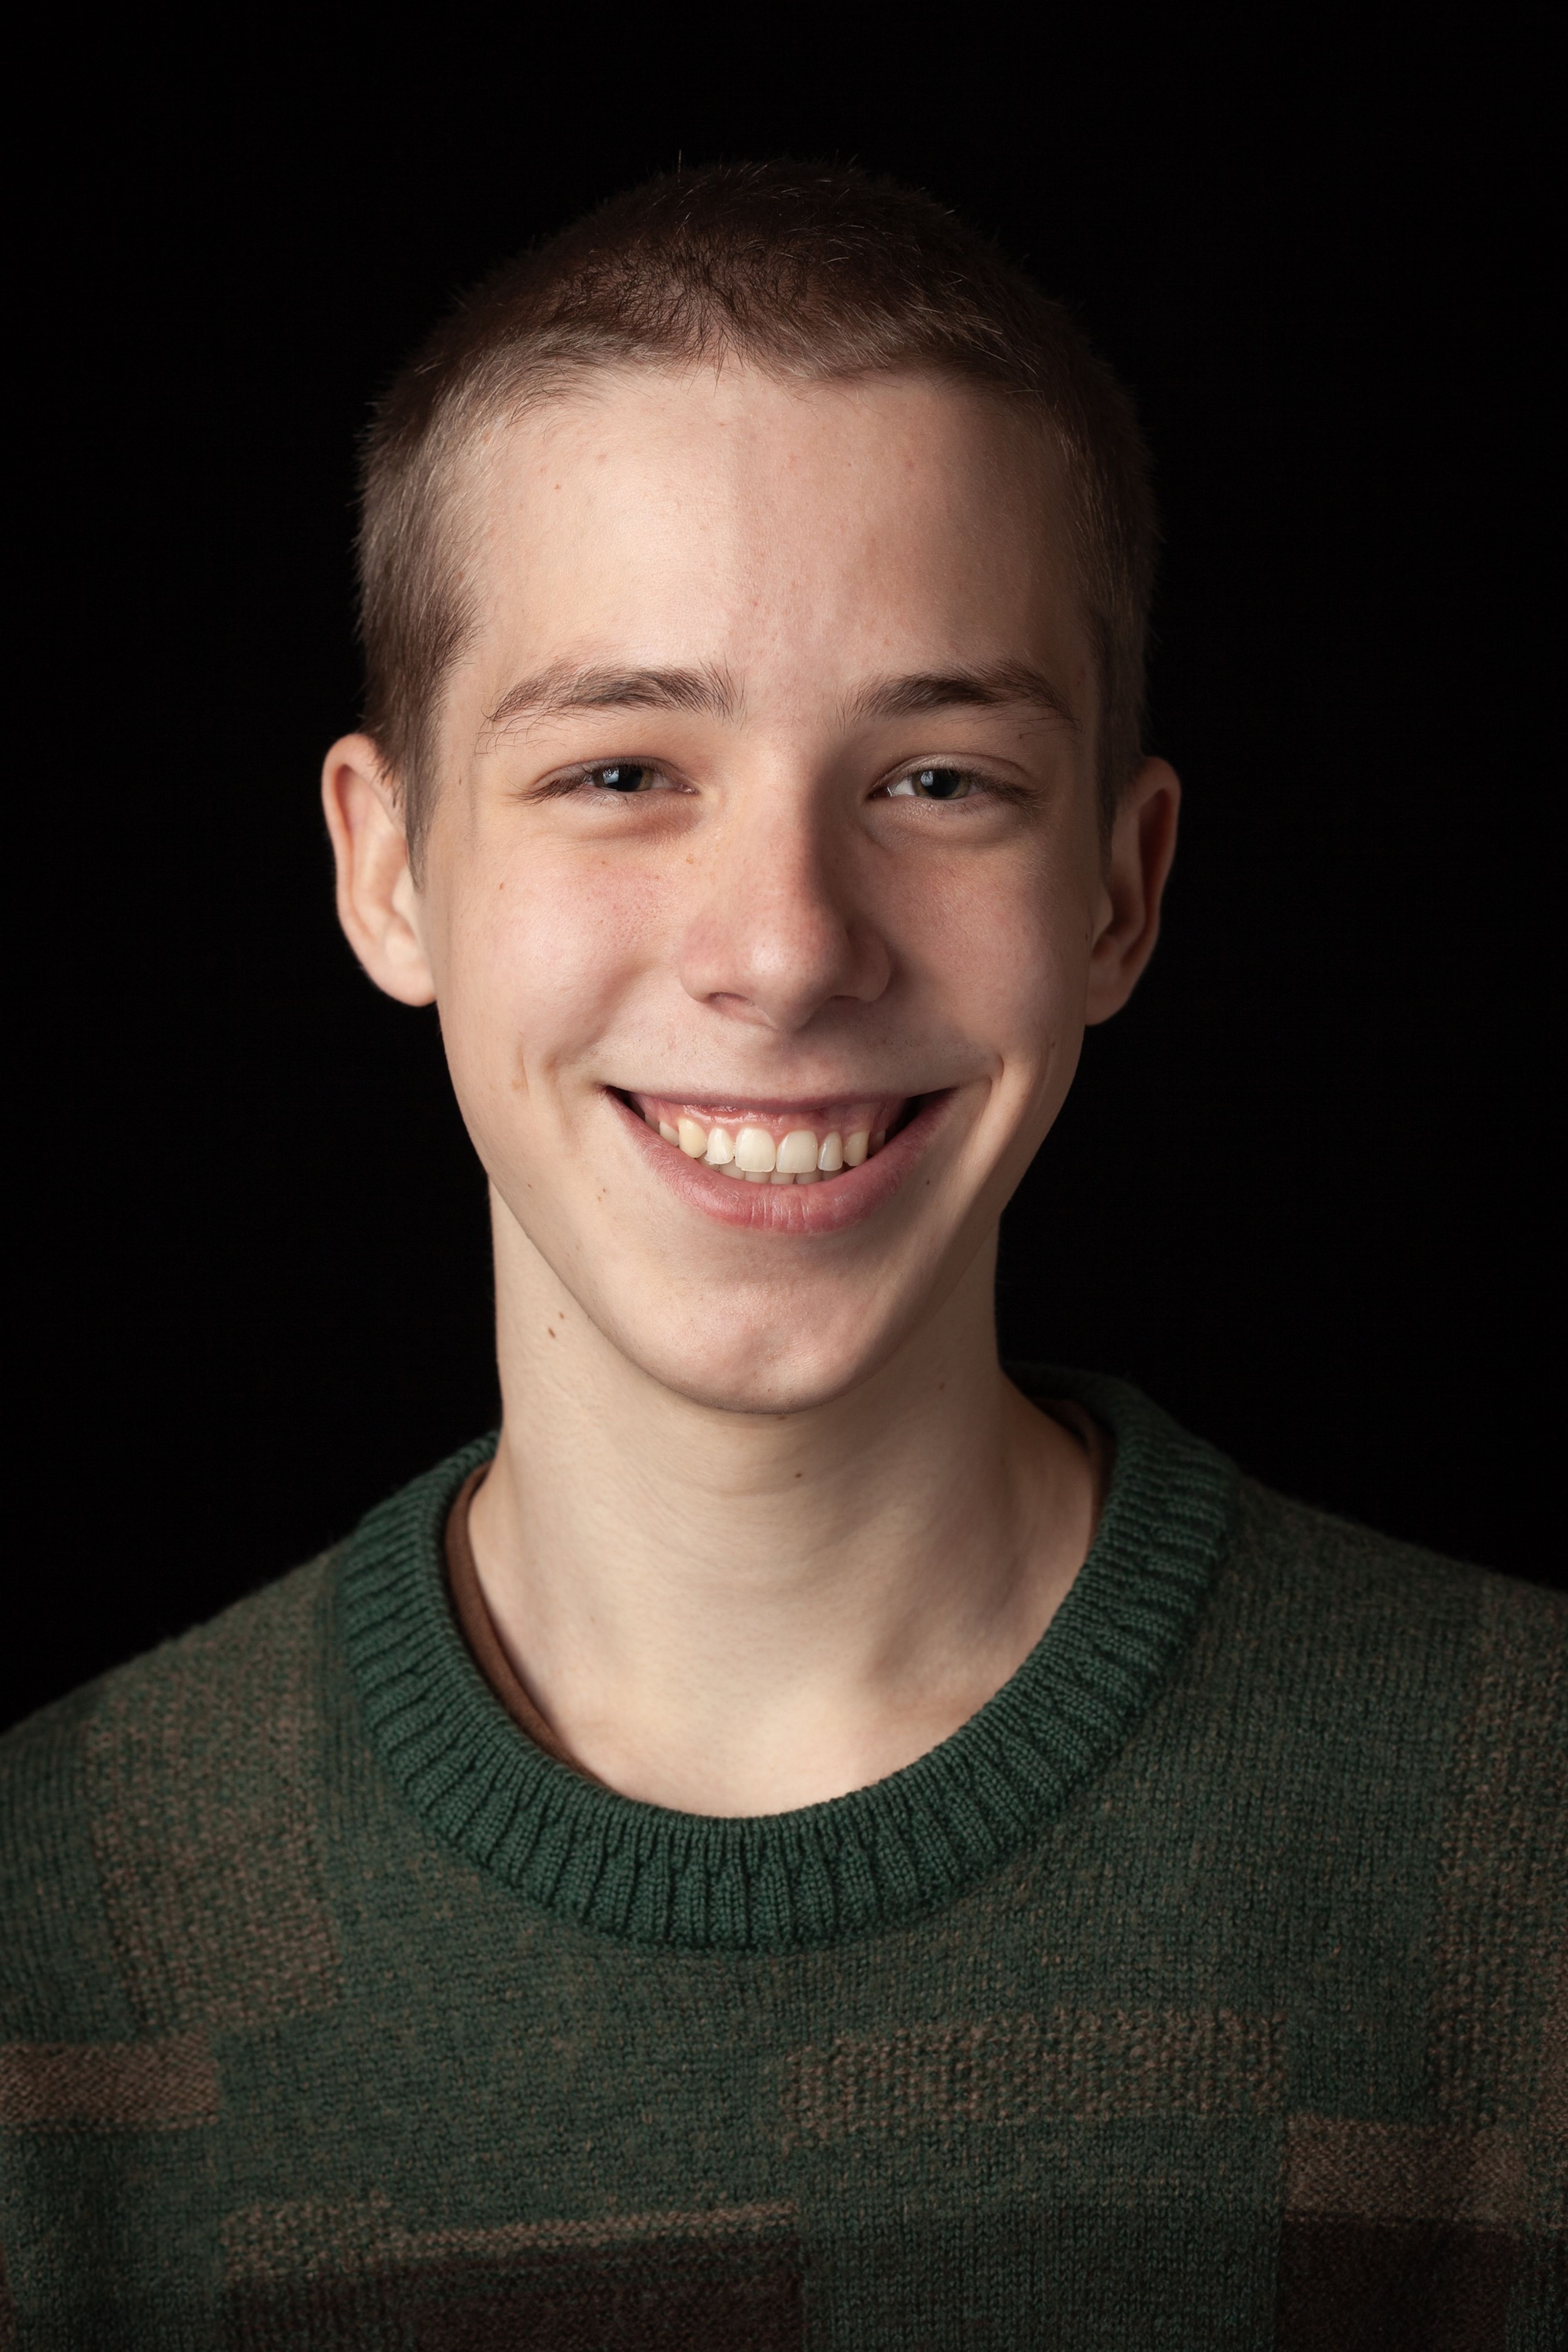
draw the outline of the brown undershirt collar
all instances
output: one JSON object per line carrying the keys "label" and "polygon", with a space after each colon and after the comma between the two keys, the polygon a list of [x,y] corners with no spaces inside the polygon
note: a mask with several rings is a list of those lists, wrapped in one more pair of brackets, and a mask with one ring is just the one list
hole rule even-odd
{"label": "brown undershirt collar", "polygon": [[569,1751],[532,1700],[506,1655],[480,1584],[469,1534],[469,1515],[473,1498],[488,1472],[489,1463],[479,1464],[458,1490],[447,1520],[445,1533],[445,1563],[453,1610],[468,1647],[483,1676],[518,1727],[547,1754],[592,1780]]}

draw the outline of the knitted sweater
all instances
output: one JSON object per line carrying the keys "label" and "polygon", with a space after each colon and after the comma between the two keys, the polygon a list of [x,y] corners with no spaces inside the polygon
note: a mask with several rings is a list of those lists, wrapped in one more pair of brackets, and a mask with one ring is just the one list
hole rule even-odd
{"label": "knitted sweater", "polygon": [[1562,2346],[1568,2040],[1564,1610],[1552,1595],[1390,1543],[1264,1491],[1121,1384],[1053,1374],[1113,1432],[1114,1471],[1092,1553],[1041,1643],[990,1704],[929,1755],[874,1787],[789,1814],[742,1821],[683,1816],[620,1798],[531,1745],[490,1693],[454,1623],[440,1566],[446,1511],[486,1446],[473,1445],[381,1507],[339,1550],[37,1717],[0,1743],[1,2341],[30,2347],[405,2347],[567,2352],[976,2352],[1409,2347],[1412,2352],[1544,2352]]}

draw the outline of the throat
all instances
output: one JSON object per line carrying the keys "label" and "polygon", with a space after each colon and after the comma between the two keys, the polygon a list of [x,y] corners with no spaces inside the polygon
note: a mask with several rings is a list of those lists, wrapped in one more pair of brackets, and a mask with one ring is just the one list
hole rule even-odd
{"label": "throat", "polygon": [[1012,1391],[997,1374],[996,1412],[950,1412],[943,1430],[879,1416],[883,1441],[805,1448],[792,1467],[790,1448],[802,1435],[777,1430],[768,1475],[728,1495],[650,1475],[637,1496],[561,1494],[506,1443],[468,1517],[473,1586],[492,1652],[469,1633],[470,1648],[520,1729],[577,1770],[629,1798],[680,1811],[730,1818],[784,1811],[837,1798],[904,1769],[955,1732],[1015,1672],[1040,1637],[1086,1554],[1094,1526],[1090,1480],[1082,1445]]}

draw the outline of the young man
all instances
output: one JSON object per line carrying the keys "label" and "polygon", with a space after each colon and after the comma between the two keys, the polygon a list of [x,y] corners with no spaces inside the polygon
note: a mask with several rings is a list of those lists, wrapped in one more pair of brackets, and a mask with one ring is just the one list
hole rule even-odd
{"label": "young man", "polygon": [[1432,1559],[1280,1500],[1114,1381],[999,1367],[991,1303],[998,1215],[1065,1099],[1086,1025],[1119,1010],[1152,953],[1176,833],[1177,780],[1139,740],[1152,519],[1131,411],[1060,311],[926,200],[855,175],[777,167],[678,176],[626,196],[481,289],[395,384],[369,445],[363,544],[368,720],[328,754],[323,790],[347,938],[379,987],[440,1011],[455,1087],[492,1193],[503,1426],[377,1509],[337,1552],[26,1725],[7,1742],[4,2253],[18,2343],[693,2347],[1546,2346],[1559,2317],[1564,2102],[1563,1612],[1547,1594]]}

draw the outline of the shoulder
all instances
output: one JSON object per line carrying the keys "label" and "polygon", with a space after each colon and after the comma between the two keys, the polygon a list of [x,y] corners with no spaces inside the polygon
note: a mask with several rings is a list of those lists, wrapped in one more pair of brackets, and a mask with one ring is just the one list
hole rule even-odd
{"label": "shoulder", "polygon": [[1286,1498],[1244,1477],[1237,1482],[1231,1538],[1196,1644],[1213,1699],[1251,1721],[1288,1789],[1306,1793],[1331,1842],[1352,1841],[1359,1822],[1370,1841],[1415,1850],[1430,1838],[1455,1885],[1478,1901],[1489,1883],[1517,1905],[1532,1886],[1542,1900],[1563,1864],[1568,1816],[1568,1598],[1549,1590],[1430,1553]]}
{"label": "shoulder", "polygon": [[325,1554],[203,1625],[86,1685],[0,1738],[0,1910],[8,1924],[0,1961],[0,2039],[58,2042],[173,2031],[198,2021],[185,2014],[257,1976],[245,1948],[264,1952],[301,1927],[301,1872],[308,1878],[333,1554]]}
{"label": "shoulder", "polygon": [[1568,2017],[1563,1941],[1568,1916],[1568,1601],[1550,1591],[1435,1555],[1288,1500],[1244,1479],[1237,1482],[1233,1531],[1174,1709],[1189,1730],[1187,1754],[1218,1759],[1219,1801],[1241,1822],[1239,1875],[1252,1874],[1288,1946],[1310,1962],[1300,1980],[1302,2020],[1326,2000],[1321,2029],[1301,2023],[1301,2105],[1327,2115],[1365,2114],[1372,2050],[1381,2066],[1407,2053],[1409,2117],[1432,2125],[1421,2144],[1439,2147],[1443,2130],[1517,2129],[1529,2147],[1559,2109]]}
{"label": "shoulder", "polygon": [[1232,1570],[1250,1589],[1254,1602],[1297,1633],[1313,1633],[1329,1645],[1372,1644],[1374,1661],[1441,1676],[1447,1668],[1462,1671],[1476,1649],[1516,1649],[1562,1696],[1568,1657],[1568,1595],[1442,1556],[1284,1496],[1245,1476],[1237,1480],[1230,1555]]}

